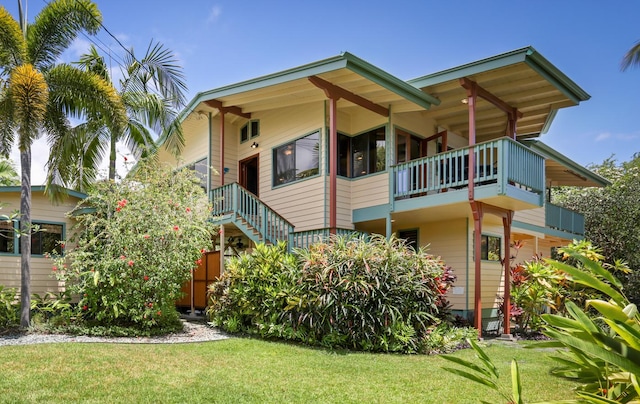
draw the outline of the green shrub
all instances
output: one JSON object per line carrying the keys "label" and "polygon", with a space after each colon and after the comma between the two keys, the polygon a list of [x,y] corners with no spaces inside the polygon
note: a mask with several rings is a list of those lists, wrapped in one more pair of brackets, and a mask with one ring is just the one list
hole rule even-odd
{"label": "green shrub", "polygon": [[396,238],[388,240],[380,235],[367,238],[335,237],[326,242],[317,243],[304,250],[298,250],[295,255],[286,253],[286,245],[270,246],[259,245],[252,254],[231,259],[220,281],[211,285],[209,315],[213,322],[231,332],[245,332],[267,337],[284,338],[334,348],[347,348],[359,350],[391,352],[417,352],[432,326],[439,323],[448,313],[448,305],[444,295],[455,278],[441,260],[428,254],[423,250],[415,251]]}
{"label": "green shrub", "polygon": [[19,302],[16,289],[12,288],[6,288],[0,284],[0,329],[14,327],[19,325]]}
{"label": "green shrub", "polygon": [[135,326],[149,328],[161,325],[165,316],[174,317],[175,303],[181,296],[180,286],[190,278],[192,270],[197,267],[203,250],[211,247],[212,226],[210,222],[210,207],[206,196],[193,172],[187,169],[176,171],[148,162],[140,162],[134,174],[117,183],[111,181],[98,183],[75,211],[78,222],[77,247],[66,251],[65,257],[55,256],[53,269],[58,279],[64,281],[68,291],[79,299],[75,313],[78,319],[105,326]]}

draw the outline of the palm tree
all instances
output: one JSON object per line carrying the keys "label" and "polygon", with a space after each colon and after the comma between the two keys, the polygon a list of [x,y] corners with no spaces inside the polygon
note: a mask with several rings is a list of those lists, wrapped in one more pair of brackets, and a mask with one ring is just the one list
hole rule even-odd
{"label": "palm tree", "polygon": [[20,211],[21,231],[24,235],[20,237],[21,259],[21,327],[27,327],[30,322],[31,189],[31,146],[33,141],[44,134],[52,145],[71,133],[68,117],[85,118],[90,121],[102,117],[109,117],[112,126],[118,130],[125,118],[125,112],[117,93],[97,75],[89,73],[68,64],[55,63],[80,32],[96,33],[100,27],[102,17],[95,4],[88,0],[54,0],[43,7],[33,23],[28,23],[19,0],[19,22],[14,19],[4,7],[0,6],[0,154],[7,155],[13,144],[17,141],[21,164],[21,194]]}
{"label": "palm tree", "polygon": [[634,44],[634,46],[629,49],[623,58],[621,65],[622,70],[624,71],[633,66],[640,66],[640,40]]}
{"label": "palm tree", "polygon": [[0,186],[15,186],[20,184],[20,178],[17,173],[12,161],[4,157],[0,157]]}
{"label": "palm tree", "polygon": [[[109,156],[108,178],[114,180],[116,175],[116,142],[124,142],[135,158],[152,156],[156,152],[155,134],[168,141],[163,143],[172,153],[177,154],[181,151],[184,141],[177,111],[184,105],[186,86],[183,73],[172,53],[161,44],[151,42],[144,56],[139,60],[131,49],[126,56],[122,76],[117,90],[127,110],[127,125],[119,132],[111,131],[105,124],[96,126],[93,121],[73,128],[78,135],[67,142],[53,145],[51,156],[59,162],[50,166],[59,168],[58,175],[49,178],[61,180],[69,187],[83,190],[95,180],[98,167],[108,150]],[[77,64],[84,70],[99,75],[115,87],[103,56],[92,46],[87,54],[83,55]],[[74,143],[84,138],[80,145]]]}

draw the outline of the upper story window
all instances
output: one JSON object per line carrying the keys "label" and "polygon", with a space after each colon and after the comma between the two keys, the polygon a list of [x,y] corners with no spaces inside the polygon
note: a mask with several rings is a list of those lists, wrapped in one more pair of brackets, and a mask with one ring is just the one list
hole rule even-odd
{"label": "upper story window", "polygon": [[259,136],[259,121],[253,120],[248,122],[241,128],[240,133],[240,139],[241,143],[246,141],[252,138]]}
{"label": "upper story window", "polygon": [[418,249],[418,231],[417,229],[414,229],[410,230],[402,230],[398,231],[398,238],[406,240],[406,244],[416,250]]}
{"label": "upper story window", "polygon": [[318,131],[278,147],[273,150],[273,186],[285,184],[315,175],[319,173],[320,132]]}
{"label": "upper story window", "polygon": [[207,188],[207,181],[208,173],[207,158],[202,159],[197,161],[191,164],[186,166],[187,169],[194,171],[197,177],[200,181],[200,185],[206,192]]}
{"label": "upper story window", "polygon": [[398,129],[396,131],[396,164],[402,163],[417,159],[426,156],[426,143],[423,139],[402,130]]}
{"label": "upper story window", "polygon": [[385,127],[380,127],[354,137],[350,137],[343,134],[338,134],[338,175],[350,178],[353,178],[386,170],[386,150]]}
{"label": "upper story window", "polygon": [[13,221],[4,221],[0,223],[0,253],[14,253],[15,240],[16,240]]}

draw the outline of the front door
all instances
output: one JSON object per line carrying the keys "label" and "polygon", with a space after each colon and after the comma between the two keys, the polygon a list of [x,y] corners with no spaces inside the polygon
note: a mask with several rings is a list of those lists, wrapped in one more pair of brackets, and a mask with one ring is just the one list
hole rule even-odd
{"label": "front door", "polygon": [[259,170],[258,155],[254,155],[239,162],[239,170],[240,176],[239,181],[240,185],[255,195],[259,197]]}

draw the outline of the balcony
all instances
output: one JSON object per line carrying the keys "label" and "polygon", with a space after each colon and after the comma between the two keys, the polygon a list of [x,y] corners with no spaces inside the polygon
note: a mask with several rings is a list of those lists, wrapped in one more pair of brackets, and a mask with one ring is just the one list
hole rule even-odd
{"label": "balcony", "polygon": [[547,202],[545,206],[545,226],[549,228],[566,232],[577,235],[584,236],[584,216],[579,213],[557,206]]}
{"label": "balcony", "polygon": [[431,196],[432,203],[450,203],[468,201],[468,192],[455,192],[468,190],[469,180],[469,154],[474,153],[473,182],[475,186],[474,199],[512,210],[529,209],[542,206],[545,186],[545,174],[544,157],[510,138],[502,138],[472,146],[453,150],[393,166],[391,176],[393,195],[393,202],[397,206],[403,204],[409,198],[427,198],[424,202],[429,205],[427,201]]}

